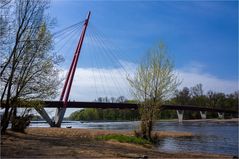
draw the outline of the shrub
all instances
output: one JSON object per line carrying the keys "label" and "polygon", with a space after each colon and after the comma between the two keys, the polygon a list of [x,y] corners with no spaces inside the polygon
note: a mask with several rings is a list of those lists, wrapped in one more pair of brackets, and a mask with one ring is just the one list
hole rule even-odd
{"label": "shrub", "polygon": [[15,117],[12,121],[12,125],[11,129],[14,131],[20,132],[24,132],[24,131],[27,127],[28,126],[29,126],[31,118],[32,118],[32,115],[28,115],[24,116],[19,116]]}

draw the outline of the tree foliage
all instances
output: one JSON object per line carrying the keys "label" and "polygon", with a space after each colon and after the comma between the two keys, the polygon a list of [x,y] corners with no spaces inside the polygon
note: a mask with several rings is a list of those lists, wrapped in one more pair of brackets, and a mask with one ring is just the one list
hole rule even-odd
{"label": "tree foliage", "polygon": [[[233,93],[227,94],[220,92],[215,92],[210,90],[205,93],[204,93],[202,84],[198,84],[190,88],[186,87],[185,87],[181,90],[176,90],[173,98],[168,101],[168,103],[179,105],[191,105],[203,107],[207,107],[217,109],[222,109],[238,111],[238,90]],[[187,119],[191,119],[200,118],[200,116],[198,112],[192,111],[185,111],[184,116]],[[207,112],[207,118],[213,118],[218,116],[214,113]]]}
{"label": "tree foliage", "polygon": [[3,42],[3,49],[1,53],[2,57],[0,74],[1,82],[1,104],[5,101],[5,112],[2,121],[1,133],[4,132],[12,115],[16,116],[16,106],[19,101],[26,100],[34,100],[54,98],[57,93],[58,87],[60,83],[60,79],[58,76],[59,70],[55,67],[61,60],[61,58],[52,53],[52,36],[49,29],[52,25],[51,20],[46,16],[45,11],[49,7],[49,2],[46,0],[17,0],[11,2],[9,14],[13,15],[15,16],[8,16],[9,19],[5,19],[9,28],[7,33],[4,32],[2,39],[8,39],[7,42]]}
{"label": "tree foliage", "polygon": [[70,120],[81,120],[85,121],[100,120],[106,121],[107,120],[120,121],[125,120],[129,121],[138,120],[139,118],[139,114],[137,110],[130,110],[124,109],[126,110],[114,109],[102,109],[90,108],[86,108],[72,113],[69,117]]}
{"label": "tree foliage", "polygon": [[[138,120],[139,118],[139,114],[138,110],[119,109],[104,109],[86,108],[88,109],[83,109],[72,113],[69,117],[70,120],[84,120],[88,121],[93,120],[114,120],[118,121],[125,120]],[[112,98],[106,97],[100,97],[94,101],[98,102],[102,102],[102,103],[111,101],[113,103],[125,103],[136,102],[131,100],[132,101],[127,100],[124,96],[119,96],[118,98],[110,97]]]}
{"label": "tree foliage", "polygon": [[135,76],[132,78],[127,78],[132,88],[133,94],[138,101],[142,105],[140,106],[141,126],[141,130],[144,138],[151,139],[151,133],[153,125],[153,122],[157,116],[164,101],[168,99],[172,94],[180,83],[177,78],[173,70],[173,65],[171,61],[168,57],[166,53],[166,48],[162,42],[158,46],[150,50],[144,60],[140,65],[137,70]]}

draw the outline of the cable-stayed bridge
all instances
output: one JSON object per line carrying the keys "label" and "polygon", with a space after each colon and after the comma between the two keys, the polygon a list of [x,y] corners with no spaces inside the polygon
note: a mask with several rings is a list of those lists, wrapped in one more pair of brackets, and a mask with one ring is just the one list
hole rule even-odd
{"label": "cable-stayed bridge", "polygon": [[[76,95],[91,95],[93,92],[83,92],[87,90],[82,88],[88,83],[83,83],[82,87],[76,86],[71,86],[75,83],[80,83],[79,81],[75,81],[74,78],[77,73],[77,66],[78,62],[81,52],[88,51],[88,54],[81,55],[81,58],[85,58],[88,57],[88,62],[91,63],[91,67],[88,67],[83,70],[79,70],[83,73],[79,73],[79,77],[85,79],[85,81],[92,80],[91,86],[88,85],[88,87],[94,87],[90,90],[95,90],[96,94],[95,98],[96,97],[105,96],[111,97],[116,96],[116,92],[120,92],[121,95],[124,94],[127,96],[129,94],[126,88],[122,88],[127,82],[126,75],[128,75],[130,71],[130,67],[126,68],[129,64],[121,59],[119,54],[114,53],[121,50],[115,49],[112,44],[106,44],[104,39],[102,33],[93,32],[87,32],[87,30],[89,27],[91,12],[89,12],[86,19],[83,21],[70,26],[53,34],[54,39],[55,37],[56,52],[60,52],[63,48],[67,52],[66,59],[68,59],[71,46],[68,47],[67,43],[79,37],[72,61],[70,67],[66,76],[62,91],[60,97],[59,101],[44,101],[43,108],[35,108],[42,117],[48,122],[50,126],[55,127],[60,127],[65,114],[67,108],[100,108],[104,109],[108,108],[125,109],[138,109],[140,106],[140,104],[134,103],[127,103],[105,102],[91,102],[69,101],[71,92],[73,88],[74,88],[84,91]],[[202,118],[206,118],[206,111],[217,112],[222,119],[224,113],[229,113],[234,114],[239,112],[228,110],[207,108],[205,107],[191,106],[169,105],[163,105],[161,110],[167,109],[176,110],[180,121],[182,121],[183,117],[183,110],[191,110],[200,111]],[[51,119],[47,112],[46,112],[45,108],[57,108],[56,113],[54,119]],[[110,66],[111,68],[111,72],[105,70]],[[93,74],[89,75],[89,71],[84,73],[85,70],[89,70]],[[86,35],[86,31],[88,34],[88,36]],[[71,43],[72,46],[75,43]],[[80,28],[82,30],[79,32]],[[91,77],[91,79],[87,78]]]}

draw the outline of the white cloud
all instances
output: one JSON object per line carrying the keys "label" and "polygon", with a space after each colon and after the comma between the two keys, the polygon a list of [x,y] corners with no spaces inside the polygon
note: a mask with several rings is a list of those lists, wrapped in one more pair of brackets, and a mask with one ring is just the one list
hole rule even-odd
{"label": "white cloud", "polygon": [[[98,98],[99,97],[118,97],[122,95],[126,97],[130,97],[128,83],[126,79],[126,74],[123,69],[117,68],[106,69],[92,68],[77,68],[76,71],[74,78],[70,95],[69,99],[71,100],[82,101],[93,101],[93,100]],[[66,71],[64,71],[64,74],[66,74]]]}
{"label": "white cloud", "polygon": [[190,72],[186,72],[181,70],[177,70],[178,73],[180,77],[183,81],[182,82],[181,87],[190,87],[195,86],[195,85],[200,83],[203,84],[203,87],[205,91],[212,90],[218,92],[231,93],[237,90],[238,89],[238,85],[237,81],[227,80],[220,79],[215,76],[209,74],[203,73]]}
{"label": "white cloud", "polygon": [[[106,69],[92,68],[77,68],[72,86],[71,93],[69,99],[77,101],[92,101],[97,98],[101,96],[102,97],[108,96],[109,97],[117,97],[121,95],[125,96],[126,98],[131,99],[132,97],[129,90],[130,88],[126,79],[126,72],[121,69],[123,68],[110,68]],[[194,86],[199,83],[203,84],[203,88],[205,91],[212,90],[218,92],[232,93],[238,89],[238,83],[237,81],[221,79],[211,74],[207,73],[202,70],[206,68],[203,64],[192,62],[189,67],[185,67],[181,69],[176,69],[176,73],[182,82],[180,88],[186,87],[190,87]],[[133,75],[136,67],[136,64],[128,62],[120,61],[122,65],[127,66],[126,71],[131,76]],[[73,110],[68,110],[65,116],[68,116]],[[66,75],[67,71],[65,70],[63,74]]]}
{"label": "white cloud", "polygon": [[[132,98],[129,91],[130,87],[126,79],[126,73],[131,76],[135,73],[136,64],[128,62],[120,61],[123,65],[128,67],[124,70],[121,68],[109,68],[105,69],[95,68],[77,68],[74,79],[70,96],[70,100],[83,101],[92,101],[97,98],[101,96],[102,97],[108,96],[109,97],[117,97],[121,95],[125,96],[127,98]],[[194,86],[199,83],[203,84],[203,87],[205,91],[211,90],[215,91],[220,92],[230,93],[235,91],[238,89],[238,85],[237,81],[221,79],[211,74],[205,72],[203,69],[206,68],[204,65],[197,63],[193,62],[187,67],[182,68],[175,71],[179,78],[182,82],[180,88],[185,87],[190,87]],[[64,73],[65,75],[67,71],[65,69]]]}
{"label": "white cloud", "polygon": [[196,62],[192,62],[187,65],[188,66],[181,68],[183,69],[177,69],[176,72],[181,80],[182,80],[181,88],[184,87],[190,87],[195,86],[195,85],[200,83],[203,85],[203,89],[206,91],[211,90],[218,92],[231,93],[237,90],[238,90],[238,81],[231,80],[221,79],[205,71],[206,67],[205,65]]}

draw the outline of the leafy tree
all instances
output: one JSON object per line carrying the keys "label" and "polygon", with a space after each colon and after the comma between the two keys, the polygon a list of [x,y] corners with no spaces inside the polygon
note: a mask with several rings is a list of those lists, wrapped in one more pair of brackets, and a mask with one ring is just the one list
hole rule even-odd
{"label": "leafy tree", "polygon": [[[74,112],[70,115],[69,119],[72,120],[138,120],[139,118],[139,114],[138,110],[118,109],[102,109],[86,108],[88,109],[83,109],[79,111]],[[134,102],[135,104],[135,101],[131,100],[129,101],[127,100],[122,96],[121,95],[118,99],[125,99],[122,101],[127,102]],[[106,98],[99,97],[98,99],[106,99]],[[111,98],[109,98],[107,96],[107,99],[113,99]],[[119,100],[116,101],[120,102]],[[113,98],[114,99],[116,99],[117,98]],[[95,101],[97,101],[96,99]]]}
{"label": "leafy tree", "polygon": [[225,104],[227,104],[225,105],[233,110],[238,110],[239,108],[238,100],[239,96],[239,91],[234,91],[236,92],[226,95],[227,99]]}
{"label": "leafy tree", "polygon": [[216,96],[217,100],[216,105],[217,108],[221,108],[221,109],[225,108],[225,105],[226,97],[224,93],[217,93]]}
{"label": "leafy tree", "polygon": [[160,110],[161,106],[165,100],[167,100],[175,90],[180,83],[177,78],[173,71],[173,67],[172,63],[166,54],[166,48],[161,42],[158,46],[150,50],[147,55],[143,62],[139,66],[134,77],[132,78],[127,78],[132,88],[133,94],[140,104],[141,128],[141,132],[143,137],[147,139],[151,140],[151,133],[153,126],[153,122]]}
{"label": "leafy tree", "polygon": [[1,133],[3,134],[8,126],[9,121],[12,117],[13,121],[16,117],[16,108],[19,103],[23,101],[47,99],[54,98],[57,93],[58,87],[61,81],[58,75],[59,70],[55,66],[63,60],[51,52],[52,48],[52,37],[49,28],[52,24],[45,14],[45,10],[49,7],[49,2],[46,0],[17,0],[12,2],[11,9],[15,15],[12,20],[10,31],[7,35],[12,39],[11,43],[7,43],[2,47],[9,48],[10,51],[4,50],[3,55],[3,59],[1,62],[0,79],[1,77],[1,105],[5,103],[5,111],[1,123]]}

